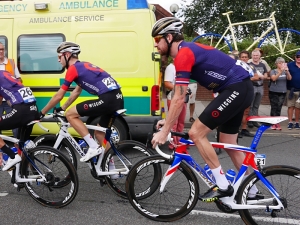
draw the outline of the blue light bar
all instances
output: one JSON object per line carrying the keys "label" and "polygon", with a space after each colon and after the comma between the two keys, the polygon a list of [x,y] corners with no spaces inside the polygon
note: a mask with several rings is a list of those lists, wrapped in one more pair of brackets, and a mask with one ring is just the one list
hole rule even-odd
{"label": "blue light bar", "polygon": [[142,9],[149,8],[147,0],[127,0],[127,9]]}

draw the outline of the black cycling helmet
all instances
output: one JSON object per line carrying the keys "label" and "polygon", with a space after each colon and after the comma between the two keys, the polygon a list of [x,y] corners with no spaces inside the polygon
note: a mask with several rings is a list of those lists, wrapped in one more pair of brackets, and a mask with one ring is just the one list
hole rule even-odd
{"label": "black cycling helmet", "polygon": [[182,21],[181,23],[180,19],[173,17],[166,17],[157,21],[154,25],[152,29],[152,37],[154,37],[158,35],[164,35],[170,33],[181,33],[181,30],[183,26]]}
{"label": "black cycling helmet", "polygon": [[62,42],[58,47],[57,49],[57,53],[60,53],[69,52],[73,54],[78,54],[76,55],[80,54],[81,50],[80,51],[80,46],[78,44],[71,42]]}

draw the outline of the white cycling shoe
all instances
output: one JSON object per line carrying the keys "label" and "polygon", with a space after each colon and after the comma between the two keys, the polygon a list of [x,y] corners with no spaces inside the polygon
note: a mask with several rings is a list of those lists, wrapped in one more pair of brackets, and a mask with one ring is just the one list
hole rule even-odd
{"label": "white cycling shoe", "polygon": [[89,160],[95,156],[96,156],[103,153],[104,152],[102,146],[98,146],[97,148],[89,148],[86,154],[81,158],[80,159],[81,162],[85,162]]}
{"label": "white cycling shoe", "polygon": [[21,157],[17,154],[16,154],[14,159],[8,158],[7,162],[3,168],[1,169],[4,171],[6,171],[16,164],[20,162],[21,162]]}

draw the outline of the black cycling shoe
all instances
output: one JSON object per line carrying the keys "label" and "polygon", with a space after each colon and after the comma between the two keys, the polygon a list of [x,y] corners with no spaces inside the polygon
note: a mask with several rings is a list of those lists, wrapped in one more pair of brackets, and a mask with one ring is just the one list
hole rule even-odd
{"label": "black cycling shoe", "polygon": [[253,126],[259,128],[261,125],[257,122],[253,122]]}
{"label": "black cycling shoe", "polygon": [[228,197],[232,196],[232,195],[234,192],[234,190],[232,186],[230,184],[227,189],[227,190],[218,189],[220,188],[217,186],[215,186],[210,189],[202,195],[199,195],[198,199],[204,202],[213,202],[219,199],[219,198]]}
{"label": "black cycling shoe", "polygon": [[264,195],[259,191],[257,191],[256,195],[253,197],[247,197],[247,200],[259,200],[264,199]]}
{"label": "black cycling shoe", "polygon": [[246,129],[243,129],[241,132],[242,135],[245,136],[250,137],[254,137],[255,135],[251,133]]}

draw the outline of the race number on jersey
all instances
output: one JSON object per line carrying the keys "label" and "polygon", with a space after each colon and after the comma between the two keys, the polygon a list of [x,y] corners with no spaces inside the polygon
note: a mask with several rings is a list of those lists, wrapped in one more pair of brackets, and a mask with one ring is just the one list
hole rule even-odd
{"label": "race number on jersey", "polygon": [[108,78],[104,78],[102,81],[107,87],[109,90],[114,90],[119,88],[119,86],[115,81],[115,80],[110,77],[106,77]]}
{"label": "race number on jersey", "polygon": [[28,87],[24,87],[18,90],[18,91],[20,94],[22,98],[24,103],[28,103],[35,102],[36,100],[33,94],[31,89]]}

